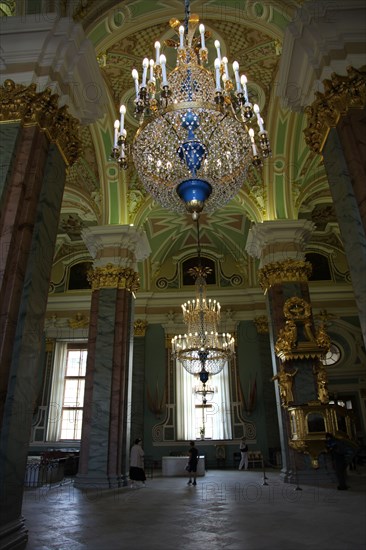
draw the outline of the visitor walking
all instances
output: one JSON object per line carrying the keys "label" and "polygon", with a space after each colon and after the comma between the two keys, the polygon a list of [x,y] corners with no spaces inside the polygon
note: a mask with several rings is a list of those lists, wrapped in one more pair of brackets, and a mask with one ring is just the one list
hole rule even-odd
{"label": "visitor walking", "polygon": [[[198,460],[199,460],[198,451],[196,447],[195,448],[195,443],[194,441],[190,441],[190,447],[188,451],[188,457],[189,455],[188,463],[186,467],[186,469],[189,474],[189,480],[187,484],[187,485],[191,485],[192,483],[195,487],[197,485],[196,480]],[[192,481],[193,478],[193,483]]]}
{"label": "visitor walking", "polygon": [[239,470],[245,469],[246,471],[248,468],[248,447],[246,443],[244,436],[241,440],[240,444],[240,448],[241,458],[239,466]]}

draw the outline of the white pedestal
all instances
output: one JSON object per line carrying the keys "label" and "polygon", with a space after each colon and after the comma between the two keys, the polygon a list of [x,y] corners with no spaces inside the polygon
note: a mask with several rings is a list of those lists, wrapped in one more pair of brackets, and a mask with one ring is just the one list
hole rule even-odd
{"label": "white pedestal", "polygon": [[[187,475],[185,468],[188,462],[188,457],[176,457],[169,456],[165,457],[162,457],[162,476],[183,476]],[[200,456],[197,467],[197,476],[205,476],[205,460],[204,456]]]}

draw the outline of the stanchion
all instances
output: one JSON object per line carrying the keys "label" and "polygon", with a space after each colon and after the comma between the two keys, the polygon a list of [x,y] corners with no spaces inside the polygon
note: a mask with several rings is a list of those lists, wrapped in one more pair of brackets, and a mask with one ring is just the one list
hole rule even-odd
{"label": "stanchion", "polygon": [[266,475],[265,468],[265,462],[264,457],[262,462],[263,466],[263,481],[262,485],[265,486],[267,486],[268,485],[267,480],[268,479]]}
{"label": "stanchion", "polygon": [[298,472],[296,464],[296,459],[293,461],[294,465],[295,472],[296,486],[295,491],[302,491],[302,489],[299,485]]}

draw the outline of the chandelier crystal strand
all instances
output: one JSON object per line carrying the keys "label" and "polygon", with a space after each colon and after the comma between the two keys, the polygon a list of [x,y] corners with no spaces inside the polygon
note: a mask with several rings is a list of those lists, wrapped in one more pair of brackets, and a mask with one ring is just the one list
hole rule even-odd
{"label": "chandelier crystal strand", "polygon": [[[207,214],[224,205],[236,195],[243,184],[250,164],[261,167],[263,159],[271,154],[268,136],[258,105],[252,105],[248,94],[247,77],[240,73],[238,61],[234,61],[231,65],[226,57],[221,55],[220,41],[215,40],[216,58],[211,71],[206,68],[208,61],[208,50],[205,42],[212,36],[199,21],[198,15],[189,15],[189,1],[184,26],[175,18],[170,21],[171,26],[177,34],[178,41],[168,40],[164,45],[174,47],[177,52],[176,67],[168,73],[166,56],[161,53],[161,45],[157,40],[154,45],[155,60],[145,57],[142,62],[141,82],[136,68],[131,72],[135,85],[134,116],[139,120],[139,128],[133,140],[132,153],[135,166],[142,183],[155,200],[164,207],[177,212],[190,212],[195,220],[203,208]],[[112,157],[117,160],[121,168],[127,168],[126,149],[126,131],[119,120],[115,125],[115,139]]]}
{"label": "chandelier crystal strand", "polygon": [[205,385],[209,376],[219,373],[234,353],[235,340],[230,333],[218,333],[220,322],[220,304],[215,300],[207,299],[206,292],[206,278],[211,270],[202,266],[199,233],[199,223],[197,218],[197,249],[198,265],[190,270],[190,274],[195,277],[195,299],[182,304],[183,319],[188,328],[185,335],[176,335],[172,340],[172,348],[173,354],[190,374],[198,374],[202,383]]}

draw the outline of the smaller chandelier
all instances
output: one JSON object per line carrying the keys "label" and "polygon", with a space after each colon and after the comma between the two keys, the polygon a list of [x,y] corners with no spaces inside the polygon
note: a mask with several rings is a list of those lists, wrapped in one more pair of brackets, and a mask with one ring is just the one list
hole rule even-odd
{"label": "smaller chandelier", "polygon": [[198,246],[198,266],[188,271],[195,279],[196,295],[194,299],[182,305],[183,319],[187,326],[187,333],[183,335],[176,335],[172,340],[172,350],[173,354],[190,374],[199,375],[200,381],[205,385],[208,380],[209,375],[214,375],[219,373],[234,353],[234,339],[230,333],[218,333],[220,321],[220,304],[215,300],[206,298],[206,277],[211,272],[211,268],[206,268],[201,265],[199,238],[199,227],[197,218]]}
{"label": "smaller chandelier", "polygon": [[[262,166],[262,160],[271,154],[268,137],[258,105],[251,103],[245,74],[240,75],[238,61],[232,62],[232,75],[227,57],[221,55],[220,41],[215,40],[216,58],[211,72],[205,66],[208,62],[208,50],[205,42],[211,35],[200,22],[197,15],[191,15],[186,11],[185,27],[176,19],[171,19],[170,24],[179,37],[178,41],[168,40],[165,45],[174,47],[177,51],[176,67],[168,74],[166,56],[161,54],[159,41],[155,43],[155,59],[145,58],[142,63],[142,75],[135,69],[131,72],[135,85],[135,116],[139,121],[140,126],[133,139],[132,152],[135,166],[141,181],[148,192],[162,206],[178,212],[190,212],[195,220],[203,208],[209,213],[229,202],[239,191],[246,179],[249,165]],[[115,122],[114,147],[111,155],[124,170],[128,164],[126,149],[125,106],[120,106],[120,119]],[[199,36],[194,35],[198,26]]]}

